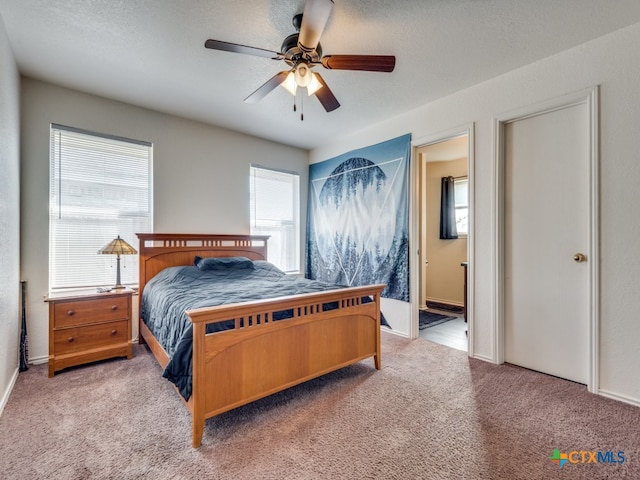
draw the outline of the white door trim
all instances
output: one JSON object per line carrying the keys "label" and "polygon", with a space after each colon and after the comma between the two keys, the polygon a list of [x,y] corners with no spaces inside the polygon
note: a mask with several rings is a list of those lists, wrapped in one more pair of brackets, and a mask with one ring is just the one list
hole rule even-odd
{"label": "white door trim", "polygon": [[464,126],[452,129],[429,136],[412,140],[411,188],[413,189],[410,195],[410,222],[412,226],[410,230],[410,271],[413,272],[410,279],[410,301],[411,315],[409,332],[412,339],[419,338],[418,323],[419,291],[419,269],[422,259],[422,253],[415,246],[420,245],[419,236],[419,214],[418,195],[420,184],[417,149],[464,135],[468,136],[468,161],[469,199],[470,197],[467,244],[467,258],[468,262],[467,273],[468,277],[467,288],[467,318],[468,352],[469,357],[474,357],[474,297],[475,217],[475,125],[473,122]]}
{"label": "white door trim", "polygon": [[505,299],[504,288],[505,196],[504,173],[505,168],[504,141],[504,124],[586,103],[589,113],[590,144],[589,148],[590,174],[589,197],[589,247],[587,255],[589,259],[589,343],[589,378],[587,386],[590,392],[597,393],[599,389],[599,207],[599,139],[598,86],[587,89],[544,102],[510,111],[494,117],[493,165],[494,215],[495,223],[493,227],[495,248],[494,253],[493,281],[496,294],[491,306],[494,320],[493,355],[496,363],[504,363],[505,348],[504,343],[504,305]]}

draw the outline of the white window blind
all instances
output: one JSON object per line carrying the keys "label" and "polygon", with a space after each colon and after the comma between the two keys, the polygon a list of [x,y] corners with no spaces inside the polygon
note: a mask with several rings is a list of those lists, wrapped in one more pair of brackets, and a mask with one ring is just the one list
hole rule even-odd
{"label": "white window blind", "polygon": [[268,242],[268,260],[287,273],[300,273],[300,254],[299,175],[296,173],[280,171],[253,165],[250,168],[250,204],[251,234],[258,235],[270,235]]}
{"label": "white window blind", "polygon": [[[52,124],[50,142],[50,184],[49,285],[50,290],[114,285],[116,278],[116,256],[96,253],[118,235],[138,251],[139,247],[136,232],[152,232],[152,184],[151,180],[152,148],[151,143],[101,135]],[[121,255],[121,280],[124,285],[138,284],[138,255]]]}

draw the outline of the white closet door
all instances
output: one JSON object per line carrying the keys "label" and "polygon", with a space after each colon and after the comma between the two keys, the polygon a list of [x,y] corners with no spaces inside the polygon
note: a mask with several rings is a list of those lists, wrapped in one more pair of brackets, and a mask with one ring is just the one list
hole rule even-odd
{"label": "white closet door", "polygon": [[590,301],[589,258],[581,258],[589,252],[590,230],[589,206],[590,202],[589,112],[587,104],[583,103],[510,122],[505,124],[505,265],[504,341],[506,362],[585,384],[589,378],[589,309]]}

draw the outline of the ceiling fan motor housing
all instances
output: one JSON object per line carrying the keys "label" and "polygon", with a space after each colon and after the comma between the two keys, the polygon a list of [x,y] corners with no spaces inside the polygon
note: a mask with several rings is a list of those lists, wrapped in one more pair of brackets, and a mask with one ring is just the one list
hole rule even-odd
{"label": "ceiling fan motor housing", "polygon": [[300,61],[315,63],[319,62],[322,57],[322,49],[320,44],[317,45],[314,51],[310,52],[303,52],[298,45],[298,41],[299,33],[294,33],[285,38],[281,46],[280,50],[284,55],[285,62],[292,66],[296,65]]}

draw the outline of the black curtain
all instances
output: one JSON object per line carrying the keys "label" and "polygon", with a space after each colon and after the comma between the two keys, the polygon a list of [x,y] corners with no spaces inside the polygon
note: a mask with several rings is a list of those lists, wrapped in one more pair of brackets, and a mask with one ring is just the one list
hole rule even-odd
{"label": "black curtain", "polygon": [[441,200],[440,223],[440,239],[457,239],[458,237],[456,225],[454,189],[454,177],[450,176],[441,178]]}

